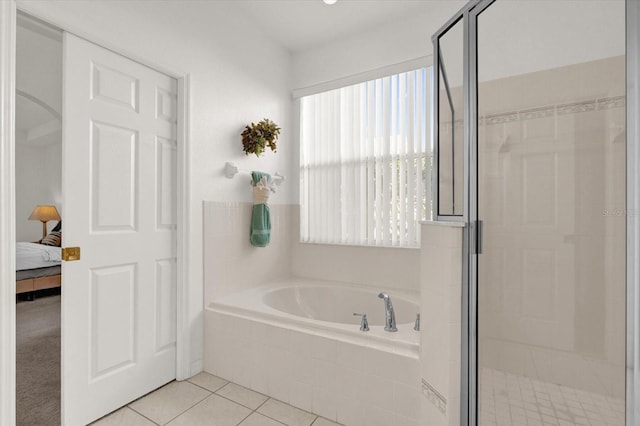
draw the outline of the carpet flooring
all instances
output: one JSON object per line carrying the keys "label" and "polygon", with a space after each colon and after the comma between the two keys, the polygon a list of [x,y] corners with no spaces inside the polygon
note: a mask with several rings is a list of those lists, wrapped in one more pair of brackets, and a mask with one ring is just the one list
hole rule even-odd
{"label": "carpet flooring", "polygon": [[16,306],[16,400],[17,426],[55,426],[60,424],[60,320],[61,316],[60,307],[60,295],[37,298],[33,301],[18,301]]}

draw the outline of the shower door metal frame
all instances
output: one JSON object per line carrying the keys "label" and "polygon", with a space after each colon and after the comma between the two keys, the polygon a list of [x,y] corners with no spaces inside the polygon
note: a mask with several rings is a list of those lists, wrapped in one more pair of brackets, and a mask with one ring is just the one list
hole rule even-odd
{"label": "shower door metal frame", "polygon": [[[442,58],[439,43],[440,38],[459,22],[463,23],[463,40],[467,39],[467,16],[469,9],[469,5],[465,5],[462,9],[455,14],[432,36],[433,52],[433,64],[432,93],[434,97],[432,138],[433,142],[433,176],[432,180],[433,208],[433,221],[466,222],[468,217],[467,213],[469,188],[468,183],[469,178],[468,155],[468,133],[466,123],[468,123],[468,112],[465,87],[467,76],[467,53],[468,43],[464,42],[463,49],[463,162],[463,205],[462,214],[455,214],[455,207],[452,203],[452,215],[440,214],[440,203],[439,188],[440,184],[439,161],[439,112],[440,98],[439,93],[440,75],[442,68]],[[452,194],[455,194],[455,169],[452,169]],[[452,162],[456,161],[452,153]],[[454,118],[452,113],[452,127]],[[452,128],[452,137],[454,133]]]}
{"label": "shower door metal frame", "polygon": [[627,300],[626,361],[626,425],[634,425],[640,422],[640,385],[640,339],[638,335],[640,328],[640,173],[640,2],[636,0],[626,0],[626,109],[626,163],[627,167],[626,174],[626,234],[627,238],[626,269]]}
{"label": "shower door metal frame", "polygon": [[[463,311],[466,303],[469,318],[466,338],[469,343],[467,354],[468,358],[469,372],[467,383],[469,396],[466,416],[468,425],[478,425],[478,281],[478,257],[481,252],[480,230],[478,229],[481,223],[478,214],[478,174],[479,170],[478,159],[478,87],[477,26],[478,16],[486,9],[493,4],[495,0],[480,0],[475,3],[469,15],[469,35],[466,41],[469,45],[469,77],[468,84],[469,92],[467,97],[469,102],[469,123],[468,123],[470,139],[469,148],[470,181],[469,202],[469,224],[472,228],[470,234],[472,241],[472,249],[464,261],[468,266],[469,297],[468,301],[463,301]],[[464,378],[460,380],[463,387]]]}
{"label": "shower door metal frame", "polygon": [[[496,0],[471,0],[433,35],[434,65],[436,72],[432,81],[434,101],[434,169],[433,190],[436,221],[462,221],[466,223],[463,242],[461,344],[460,425],[477,426],[478,393],[477,374],[478,280],[477,257],[481,248],[478,238],[478,167],[477,38],[477,17]],[[640,294],[640,0],[625,0],[626,40],[626,166],[626,333],[626,425],[640,424],[640,395]],[[464,162],[464,185],[463,214],[457,216],[439,215],[439,177],[438,173],[439,123],[439,89],[440,57],[439,38],[460,20],[463,22],[463,42]]]}
{"label": "shower door metal frame", "polygon": [[468,349],[466,354],[469,374],[467,380],[461,375],[461,387],[466,385],[469,397],[466,405],[461,406],[461,418],[467,419],[463,424],[478,425],[478,281],[478,257],[481,253],[481,224],[478,214],[478,174],[479,170],[478,159],[478,90],[477,21],[480,14],[493,4],[495,0],[477,0],[471,7],[468,20],[469,31],[466,40],[469,46],[468,51],[468,77],[467,86],[469,92],[465,98],[468,102],[469,120],[466,124],[469,129],[469,185],[470,189],[469,194],[468,208],[470,249],[467,257],[463,259],[468,273],[468,300],[463,300],[463,312],[468,311],[468,323],[462,334],[464,340],[468,341]]}
{"label": "shower door metal frame", "polygon": [[[475,20],[479,12],[487,8],[494,0],[472,0],[446,22],[432,37],[434,53],[434,77],[432,81],[434,104],[433,112],[434,116],[433,134],[434,146],[434,173],[433,184],[434,204],[434,221],[444,221],[465,222],[463,241],[461,272],[462,276],[461,303],[461,335],[460,414],[460,425],[477,425],[476,410],[477,398],[477,272],[475,268],[478,248],[477,195],[477,129],[475,125],[477,121],[476,44]],[[461,215],[439,215],[439,201],[439,109],[440,55],[439,38],[460,21],[463,25],[463,129],[464,134],[463,145],[463,207]]]}

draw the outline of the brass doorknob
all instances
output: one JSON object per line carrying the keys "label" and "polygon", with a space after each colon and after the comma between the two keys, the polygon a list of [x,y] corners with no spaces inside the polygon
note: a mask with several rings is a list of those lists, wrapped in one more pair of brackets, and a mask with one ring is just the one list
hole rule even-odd
{"label": "brass doorknob", "polygon": [[80,247],[64,247],[66,248],[62,248],[62,250],[61,257],[63,261],[75,261],[80,260],[81,255],[80,254]]}

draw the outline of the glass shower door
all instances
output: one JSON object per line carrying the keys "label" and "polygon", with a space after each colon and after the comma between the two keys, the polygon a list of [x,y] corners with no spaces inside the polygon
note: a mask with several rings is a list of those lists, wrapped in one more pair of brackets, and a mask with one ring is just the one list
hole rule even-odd
{"label": "glass shower door", "polygon": [[477,416],[479,425],[576,424],[624,425],[625,357],[625,114],[624,1],[555,2],[496,0],[477,16],[477,217],[482,223],[482,251],[477,257],[477,397]]}
{"label": "glass shower door", "polygon": [[463,128],[464,106],[463,97],[465,88],[463,82],[464,58],[464,19],[460,17],[442,34],[438,38],[435,64],[436,70],[436,88],[435,94],[437,105],[437,110],[438,134],[436,139],[437,171],[436,187],[437,199],[435,214],[437,218],[453,219],[462,217],[464,205],[464,132]]}

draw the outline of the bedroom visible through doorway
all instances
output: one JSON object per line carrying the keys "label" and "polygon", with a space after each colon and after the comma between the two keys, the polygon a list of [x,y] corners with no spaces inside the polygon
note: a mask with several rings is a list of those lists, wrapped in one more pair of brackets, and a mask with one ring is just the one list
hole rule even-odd
{"label": "bedroom visible through doorway", "polygon": [[61,163],[62,155],[62,31],[19,13],[16,34],[16,66],[15,153],[16,175],[15,179],[16,217],[15,223],[16,247],[16,424],[20,426],[55,425],[60,423],[61,389],[61,245],[64,210],[62,203]]}

